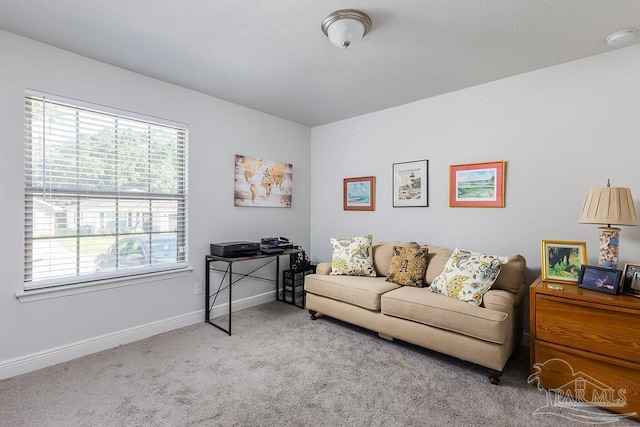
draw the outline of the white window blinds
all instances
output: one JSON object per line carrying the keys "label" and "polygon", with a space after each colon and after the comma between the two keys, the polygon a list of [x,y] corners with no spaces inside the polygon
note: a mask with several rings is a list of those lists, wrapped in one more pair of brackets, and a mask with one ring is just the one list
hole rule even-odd
{"label": "white window blinds", "polygon": [[187,161],[187,126],[41,93],[28,92],[25,98],[25,179],[24,254],[24,286],[25,290],[187,267]]}

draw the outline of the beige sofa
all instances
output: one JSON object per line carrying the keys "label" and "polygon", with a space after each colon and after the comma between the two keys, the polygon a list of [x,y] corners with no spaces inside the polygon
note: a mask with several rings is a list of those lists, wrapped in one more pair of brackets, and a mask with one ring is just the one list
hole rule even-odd
{"label": "beige sofa", "polygon": [[[497,278],[491,289],[484,294],[482,305],[478,306],[444,295],[432,292],[426,287],[401,286],[385,280],[391,263],[393,246],[418,245],[415,243],[388,242],[372,244],[373,259],[377,277],[330,275],[332,263],[319,263],[315,274],[305,276],[306,304],[312,319],[316,320],[319,313],[377,332],[382,337],[388,339],[394,338],[465,360],[488,368],[489,380],[496,385],[507,361],[520,344],[522,333],[522,302],[526,287],[522,280],[527,262],[521,255],[510,256],[508,263],[503,265]],[[443,269],[453,250],[424,244],[429,250],[425,279],[427,286]]]}

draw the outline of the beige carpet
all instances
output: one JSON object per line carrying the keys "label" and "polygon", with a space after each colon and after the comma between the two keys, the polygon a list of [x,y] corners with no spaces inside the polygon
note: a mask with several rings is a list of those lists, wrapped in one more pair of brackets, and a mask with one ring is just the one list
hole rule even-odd
{"label": "beige carpet", "polygon": [[[312,322],[306,311],[281,302],[275,302],[235,313],[232,337],[204,323],[181,329],[35,372],[0,381],[0,426],[442,426],[551,426],[580,424],[560,416],[533,413],[547,404],[546,393],[527,383],[527,348],[509,362],[499,386],[491,385],[486,377],[484,368],[396,341],[388,342],[371,332],[325,317]],[[624,418],[612,425],[639,425]],[[609,412],[596,410],[606,418]]]}

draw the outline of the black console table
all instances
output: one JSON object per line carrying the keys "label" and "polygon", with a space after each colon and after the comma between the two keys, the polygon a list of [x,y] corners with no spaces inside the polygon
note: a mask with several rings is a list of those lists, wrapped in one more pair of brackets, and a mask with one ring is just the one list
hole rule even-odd
{"label": "black console table", "polygon": [[[280,257],[294,255],[304,251],[301,249],[287,249],[283,252],[278,254],[261,254],[246,256],[228,258],[214,255],[207,255],[205,259],[205,322],[208,323],[230,335],[231,335],[232,299],[232,286],[237,282],[247,277],[268,281],[276,283],[276,300],[280,300]],[[211,320],[210,315],[218,295],[226,289],[229,291],[228,314],[228,328],[224,328]],[[262,264],[248,273],[233,273],[233,266],[234,263],[253,260],[264,260]],[[275,280],[253,275],[257,271],[274,262],[276,263],[276,267]],[[210,274],[211,270],[222,272],[224,273],[216,291],[212,292],[210,280]],[[215,263],[226,263],[226,269],[218,269],[211,266]],[[234,280],[233,276],[234,274],[238,277]],[[225,279],[227,279],[227,283],[225,287]]]}

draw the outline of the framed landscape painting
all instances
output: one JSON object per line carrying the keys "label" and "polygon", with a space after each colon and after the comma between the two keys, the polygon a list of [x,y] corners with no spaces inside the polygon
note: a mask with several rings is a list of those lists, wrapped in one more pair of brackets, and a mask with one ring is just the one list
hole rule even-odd
{"label": "framed landscape painting", "polygon": [[490,162],[454,165],[450,166],[450,207],[494,207],[501,208],[505,206],[505,199],[504,195],[505,183],[505,161]]}
{"label": "framed landscape painting", "polygon": [[587,263],[586,242],[581,242],[563,241],[543,240],[541,246],[542,275],[541,276],[542,280],[578,283],[581,267]]}
{"label": "framed landscape painting", "polygon": [[343,181],[343,209],[346,210],[367,211],[371,211],[375,210],[375,176],[366,176],[368,177],[345,178]]}
{"label": "framed landscape painting", "polygon": [[393,207],[428,207],[428,160],[420,160],[411,162],[393,163]]}

